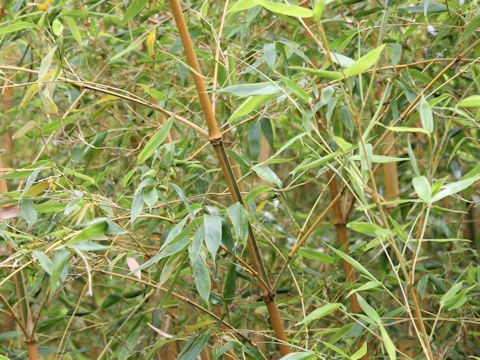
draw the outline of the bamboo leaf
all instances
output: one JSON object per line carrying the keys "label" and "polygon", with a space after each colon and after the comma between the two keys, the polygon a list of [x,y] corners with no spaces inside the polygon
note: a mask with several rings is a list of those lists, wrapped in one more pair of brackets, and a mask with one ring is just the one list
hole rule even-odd
{"label": "bamboo leaf", "polygon": [[343,77],[343,73],[336,71],[330,71],[310,68],[297,66],[290,66],[289,68],[299,71],[301,71],[312,74],[318,76],[322,78],[331,79],[336,80],[334,79],[339,79]]}
{"label": "bamboo leaf", "polygon": [[71,255],[70,252],[63,248],[54,252],[53,262],[53,266],[51,275],[50,280],[51,293],[54,293],[58,285],[58,283],[66,277],[66,274],[62,274],[65,267]]}
{"label": "bamboo leaf", "polygon": [[462,191],[472,186],[476,182],[480,180],[480,176],[476,176],[464,179],[444,185],[439,192],[433,195],[431,202],[436,202],[446,197],[453,195]]}
{"label": "bamboo leaf", "polygon": [[75,235],[72,239],[67,242],[69,246],[79,242],[101,237],[105,234],[108,228],[108,224],[105,218],[99,218],[88,222],[82,225],[82,230]]}
{"label": "bamboo leaf", "polygon": [[268,10],[277,14],[294,17],[305,18],[312,17],[313,13],[312,10],[305,7],[280,3],[264,0],[258,0],[259,4]]}
{"label": "bamboo leaf", "polygon": [[390,360],[396,360],[396,348],[393,342],[387,332],[383,326],[380,326],[380,331],[383,343],[383,344],[388,355]]}
{"label": "bamboo leaf", "polygon": [[388,129],[395,132],[418,132],[426,134],[430,134],[427,130],[423,128],[411,127],[393,127],[389,126]]}
{"label": "bamboo leaf", "polygon": [[38,260],[40,265],[45,272],[51,276],[53,271],[53,263],[50,259],[44,252],[36,250],[35,249],[32,253],[34,257],[34,258]]}
{"label": "bamboo leaf", "polygon": [[342,304],[338,303],[331,303],[333,304],[328,304],[316,309],[308,315],[300,322],[295,325],[299,325],[308,324],[311,322],[315,320],[317,320],[326,316],[332,313],[336,310],[342,306]]}
{"label": "bamboo leaf", "polygon": [[350,256],[339,250],[329,245],[327,245],[329,248],[344,260],[354,267],[354,268],[368,277],[369,279],[373,281],[378,282],[378,280],[362,265],[357,261]]}
{"label": "bamboo leaf", "polygon": [[464,99],[458,103],[459,108],[460,107],[464,107],[471,108],[480,107],[480,95],[473,95]]}
{"label": "bamboo leaf", "polygon": [[330,264],[334,262],[334,259],[329,255],[309,248],[303,247],[298,250],[298,254],[308,259],[319,261],[321,263],[326,264]]}
{"label": "bamboo leaf", "polygon": [[254,96],[263,95],[272,95],[277,94],[281,92],[281,88],[275,83],[268,82],[259,83],[245,84],[234,85],[221,89],[217,90],[218,93],[232,95],[240,97]]}
{"label": "bamboo leaf", "polygon": [[64,17],[64,20],[69,28],[71,33],[73,37],[81,47],[83,44],[82,34],[77,25],[74,19],[70,17]]}
{"label": "bamboo leaf", "polygon": [[322,18],[323,14],[326,4],[326,0],[318,0],[315,5],[314,7],[312,16],[314,21],[318,21]]}
{"label": "bamboo leaf", "polygon": [[53,60],[53,57],[56,51],[56,47],[53,47],[42,60],[40,66],[38,75],[38,79],[39,83],[41,83],[47,80],[47,75],[49,72],[51,64]]}
{"label": "bamboo leaf", "polygon": [[264,0],[239,0],[229,9],[229,13],[234,13],[239,11],[246,10],[252,8],[256,6],[261,6],[270,11],[274,13],[282,15],[295,17],[304,18],[312,17],[313,13],[311,9],[299,6],[280,3]]}
{"label": "bamboo leaf", "polygon": [[210,253],[213,260],[215,260],[216,254],[221,243],[222,237],[222,220],[219,216],[213,215],[205,215],[204,218],[205,243],[207,248]]}
{"label": "bamboo leaf", "polygon": [[363,312],[372,320],[378,325],[381,325],[382,323],[381,317],[378,315],[377,311],[364,300],[362,296],[358,295],[357,294],[357,298],[360,306]]}
{"label": "bamboo leaf", "polygon": [[29,22],[22,21],[18,21],[8,25],[0,27],[0,35],[8,34],[9,33],[19,31],[21,30],[33,28],[33,24]]}
{"label": "bamboo leaf", "polygon": [[356,61],[344,71],[345,76],[348,77],[359,75],[367,71],[372,67],[373,67],[380,57],[382,52],[385,47],[385,44],[383,44],[363,56]]}
{"label": "bamboo leaf", "polygon": [[282,357],[280,360],[303,360],[312,358],[313,360],[314,354],[315,353],[308,351],[306,352],[293,352]]}
{"label": "bamboo leaf", "polygon": [[155,54],[154,48],[156,39],[156,29],[153,29],[148,35],[145,41],[145,43],[147,47],[148,54],[150,58],[153,58]]}
{"label": "bamboo leaf", "polygon": [[148,0],[132,0],[129,5],[124,15],[124,21],[127,21],[131,19],[139,13],[143,9],[144,9],[146,4]]}
{"label": "bamboo leaf", "polygon": [[286,77],[282,77],[283,81],[288,88],[300,99],[305,103],[309,103],[310,99],[306,92],[297,84],[292,80]]}
{"label": "bamboo leaf", "polygon": [[451,299],[462,289],[463,285],[463,281],[460,281],[452,286],[445,294],[443,294],[440,300],[440,305],[442,308],[446,306]]}
{"label": "bamboo leaf", "polygon": [[271,95],[260,95],[256,96],[251,96],[246,99],[234,112],[226,122],[230,122],[237,119],[247,115],[251,112],[253,111],[271,97],[273,96]]}
{"label": "bamboo leaf", "polygon": [[246,244],[248,233],[248,216],[245,210],[242,205],[238,202],[237,202],[226,209],[229,217],[232,222],[237,239],[239,241],[244,245]]}
{"label": "bamboo leaf", "polygon": [[178,360],[196,360],[203,349],[207,344],[211,336],[210,331],[206,331],[200,334],[194,334],[188,342],[184,347],[178,356]]}
{"label": "bamboo leaf", "polygon": [[281,188],[282,186],[282,182],[278,176],[268,167],[264,166],[256,166],[252,168],[252,169],[259,177],[268,182],[271,183],[275,184],[277,187]]}
{"label": "bamboo leaf", "polygon": [[355,352],[350,358],[350,360],[359,360],[363,358],[367,353],[367,342],[365,341],[360,348],[360,349]]}
{"label": "bamboo leaf", "polygon": [[414,178],[413,177],[412,183],[415,190],[420,199],[427,203],[431,203],[432,191],[430,185],[426,177],[422,176],[418,176]]}
{"label": "bamboo leaf", "polygon": [[431,108],[428,102],[423,98],[422,99],[418,107],[423,128],[430,134],[434,131],[434,127],[433,116]]}
{"label": "bamboo leaf", "polygon": [[173,124],[173,118],[170,118],[147,142],[141,151],[138,156],[138,163],[142,163],[149,159],[154,153],[163,143],[167,137],[170,130]]}
{"label": "bamboo leaf", "polygon": [[22,198],[21,203],[21,212],[22,216],[29,226],[30,227],[36,223],[37,219],[37,213],[34,207],[33,201],[31,199],[27,198]]}
{"label": "bamboo leaf", "polygon": [[211,289],[211,284],[210,275],[206,264],[204,255],[201,252],[200,255],[195,258],[192,262],[192,268],[193,276],[196,288],[201,298],[208,304],[209,300]]}
{"label": "bamboo leaf", "polygon": [[389,234],[390,233],[388,230],[381,227],[376,224],[372,223],[364,222],[351,222],[347,224],[347,227],[357,232],[371,236],[385,236]]}

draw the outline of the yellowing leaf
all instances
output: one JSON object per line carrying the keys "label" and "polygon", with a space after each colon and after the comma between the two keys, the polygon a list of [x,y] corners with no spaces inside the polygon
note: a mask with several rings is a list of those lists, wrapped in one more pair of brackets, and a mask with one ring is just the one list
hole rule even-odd
{"label": "yellowing leaf", "polygon": [[51,4],[52,0],[47,0],[43,3],[37,4],[38,9],[44,12],[46,12],[47,11],[50,4]]}
{"label": "yellowing leaf", "polygon": [[23,127],[19,129],[12,135],[12,139],[18,139],[22,137],[31,130],[35,128],[36,126],[36,122],[32,120],[30,121],[28,121]]}
{"label": "yellowing leaf", "polygon": [[145,42],[147,48],[148,54],[152,59],[154,56],[154,47],[156,39],[156,31],[154,28],[148,35]]}
{"label": "yellowing leaf", "polygon": [[28,88],[19,106],[19,109],[22,109],[32,98],[34,96],[38,93],[39,89],[39,85],[38,83],[34,83]]}
{"label": "yellowing leaf", "polygon": [[43,181],[36,184],[34,185],[27,191],[23,194],[29,197],[34,197],[38,195],[48,188],[50,184],[48,181]]}

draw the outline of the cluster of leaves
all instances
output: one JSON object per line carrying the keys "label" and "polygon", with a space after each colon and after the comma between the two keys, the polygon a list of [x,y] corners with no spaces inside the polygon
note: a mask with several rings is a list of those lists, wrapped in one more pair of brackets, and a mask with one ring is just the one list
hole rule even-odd
{"label": "cluster of leaves", "polygon": [[[0,8],[0,76],[2,80],[3,111],[0,116],[3,134],[0,207],[1,276],[0,351],[13,360],[27,357],[23,337],[37,342],[40,355],[76,359],[109,358],[115,359],[278,358],[277,343],[259,288],[259,278],[246,251],[250,223],[273,288],[292,352],[283,359],[440,358],[460,359],[480,354],[478,313],[480,286],[478,204],[480,91],[480,15],[477,1],[357,1],[189,0],[182,4],[232,165],[246,204],[233,203],[211,146],[195,88],[168,2],[139,0],[124,2],[49,0],[37,4],[8,0]],[[311,232],[297,252],[290,251],[332,200],[329,182],[338,182],[343,222],[328,214]],[[349,250],[340,247],[334,229],[347,223]],[[386,191],[390,171],[395,171],[399,192],[392,198]],[[348,263],[358,275],[355,284],[347,281],[341,263]],[[348,301],[356,296],[361,312],[355,312]]]}

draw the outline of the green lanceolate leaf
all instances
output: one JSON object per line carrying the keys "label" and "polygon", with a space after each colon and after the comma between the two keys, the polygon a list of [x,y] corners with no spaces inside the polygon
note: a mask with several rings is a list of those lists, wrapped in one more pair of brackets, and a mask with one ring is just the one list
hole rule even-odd
{"label": "green lanceolate leaf", "polygon": [[297,66],[292,66],[289,68],[299,71],[301,71],[315,75],[322,78],[331,79],[339,79],[343,77],[342,73],[338,71],[331,71],[316,69],[309,68]]}
{"label": "green lanceolate leaf", "polygon": [[245,246],[248,234],[248,216],[245,210],[242,205],[238,201],[236,203],[230,206],[227,211],[229,217],[232,222],[237,239],[239,241]]}
{"label": "green lanceolate leaf", "polygon": [[273,95],[260,95],[258,96],[251,96],[240,105],[234,112],[230,117],[227,122],[229,122],[237,119],[247,115],[258,108],[261,105],[265,103],[265,101],[269,99]]}
{"label": "green lanceolate leaf", "polygon": [[178,356],[178,360],[196,360],[203,349],[207,344],[211,336],[210,331],[206,331],[200,334],[196,334],[187,342]]}
{"label": "green lanceolate leaf", "polygon": [[33,251],[32,252],[33,256],[38,260],[40,265],[44,271],[50,275],[52,275],[53,271],[53,263],[50,259],[44,252],[35,250]]}
{"label": "green lanceolate leaf", "polygon": [[312,17],[313,13],[311,9],[299,6],[264,0],[239,0],[230,7],[229,13],[234,13],[240,11],[249,9],[256,6],[262,6],[267,10],[277,14],[294,17],[305,18]]}
{"label": "green lanceolate leaf", "polygon": [[200,255],[195,258],[192,262],[191,267],[192,265],[192,271],[195,284],[197,290],[200,296],[204,301],[208,303],[211,289],[211,283],[209,271],[206,263],[205,258],[201,252]]}
{"label": "green lanceolate leaf", "polygon": [[65,17],[64,20],[69,28],[71,33],[73,37],[77,42],[81,47],[83,44],[82,32],[80,30],[77,24],[73,18],[69,17]]}
{"label": "green lanceolate leaf", "polygon": [[281,188],[282,186],[282,182],[278,176],[268,167],[264,166],[256,166],[252,168],[258,176],[267,182],[275,184],[277,187]]}
{"label": "green lanceolate leaf", "polygon": [[138,156],[138,163],[142,163],[149,159],[154,153],[163,143],[167,137],[170,130],[173,124],[173,118],[170,118],[147,142],[141,151]]}
{"label": "green lanceolate leaf", "polygon": [[367,353],[367,342],[363,342],[362,346],[350,357],[350,360],[359,360],[363,358]]}
{"label": "green lanceolate leaf", "polygon": [[17,21],[9,25],[0,26],[0,35],[8,34],[8,33],[20,31],[21,30],[30,29],[34,27],[32,23],[23,21]]}
{"label": "green lanceolate leaf", "polygon": [[377,282],[379,281],[362,265],[357,261],[350,256],[339,250],[334,248],[334,247],[329,246],[329,248],[344,260],[348,262],[351,265],[357,270],[365,275],[371,280]]}
{"label": "green lanceolate leaf", "polygon": [[222,220],[219,216],[211,215],[204,215],[204,221],[205,243],[207,248],[211,255],[212,259],[215,259],[218,249],[220,246],[222,238]]}
{"label": "green lanceolate leaf", "polygon": [[307,352],[293,352],[282,357],[280,360],[312,360],[315,358],[314,353],[310,351],[305,351]]}
{"label": "green lanceolate leaf", "polygon": [[380,331],[383,343],[383,344],[388,355],[390,360],[396,360],[396,348],[393,342],[387,332],[383,326],[380,326]]}
{"label": "green lanceolate leaf", "polygon": [[32,200],[28,198],[22,198],[21,203],[21,212],[22,216],[28,224],[30,226],[34,225],[37,221],[37,212],[35,209],[34,204]]}
{"label": "green lanceolate leaf", "polygon": [[389,234],[389,231],[373,223],[363,222],[351,222],[347,224],[347,227],[357,232],[371,236],[385,236]]}
{"label": "green lanceolate leaf", "polygon": [[419,109],[420,117],[422,122],[422,126],[430,135],[434,130],[433,114],[429,104],[423,97],[419,105]]}
{"label": "green lanceolate leaf", "polygon": [[480,107],[480,95],[473,95],[464,99],[458,103],[458,106],[461,107],[473,108]]}
{"label": "green lanceolate leaf", "polygon": [[356,61],[346,69],[344,71],[344,76],[349,77],[359,75],[367,71],[376,64],[379,59],[382,52],[386,45],[383,44],[363,56]]}
{"label": "green lanceolate leaf", "polygon": [[281,93],[282,89],[275,83],[269,82],[259,83],[245,84],[233,85],[216,91],[221,94],[233,95],[238,97],[257,96],[273,95]]}
{"label": "green lanceolate leaf", "polygon": [[108,221],[104,218],[99,218],[86,223],[81,226],[82,228],[72,239],[67,242],[67,245],[72,245],[84,241],[96,238],[103,236],[106,232],[108,228]]}
{"label": "green lanceolate leaf", "polygon": [[70,252],[65,249],[59,249],[54,252],[53,260],[53,264],[51,274],[50,282],[51,292],[53,293],[57,287],[59,282],[67,276],[63,272],[68,261],[71,255]]}
{"label": "green lanceolate leaf", "polygon": [[412,183],[415,190],[419,198],[423,200],[424,202],[429,203],[431,202],[432,192],[431,187],[426,177],[422,176],[418,176],[418,177],[413,178]]}
{"label": "green lanceolate leaf", "polygon": [[300,322],[297,325],[309,324],[311,322],[322,318],[332,313],[343,305],[339,303],[331,303],[333,304],[328,304],[316,309],[308,315]]}
{"label": "green lanceolate leaf", "polygon": [[148,0],[133,0],[129,2],[129,6],[124,14],[124,21],[127,21],[131,19],[139,13],[140,13],[140,11],[144,9],[146,4],[147,4]]}

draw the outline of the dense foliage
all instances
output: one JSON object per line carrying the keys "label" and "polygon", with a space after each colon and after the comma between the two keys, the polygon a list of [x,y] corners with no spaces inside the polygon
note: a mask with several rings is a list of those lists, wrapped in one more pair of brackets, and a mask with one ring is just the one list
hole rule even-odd
{"label": "dense foliage", "polygon": [[[185,38],[181,38],[170,7],[178,0],[85,1],[47,0],[43,3],[3,0],[0,6],[1,149],[0,180],[0,353],[11,359],[197,359],[279,359],[376,359],[462,359],[480,357],[480,281],[478,215],[480,88],[480,16],[478,1],[311,0],[189,0],[181,3],[202,73],[185,56]],[[204,82],[224,139],[212,138],[193,78]]]}

